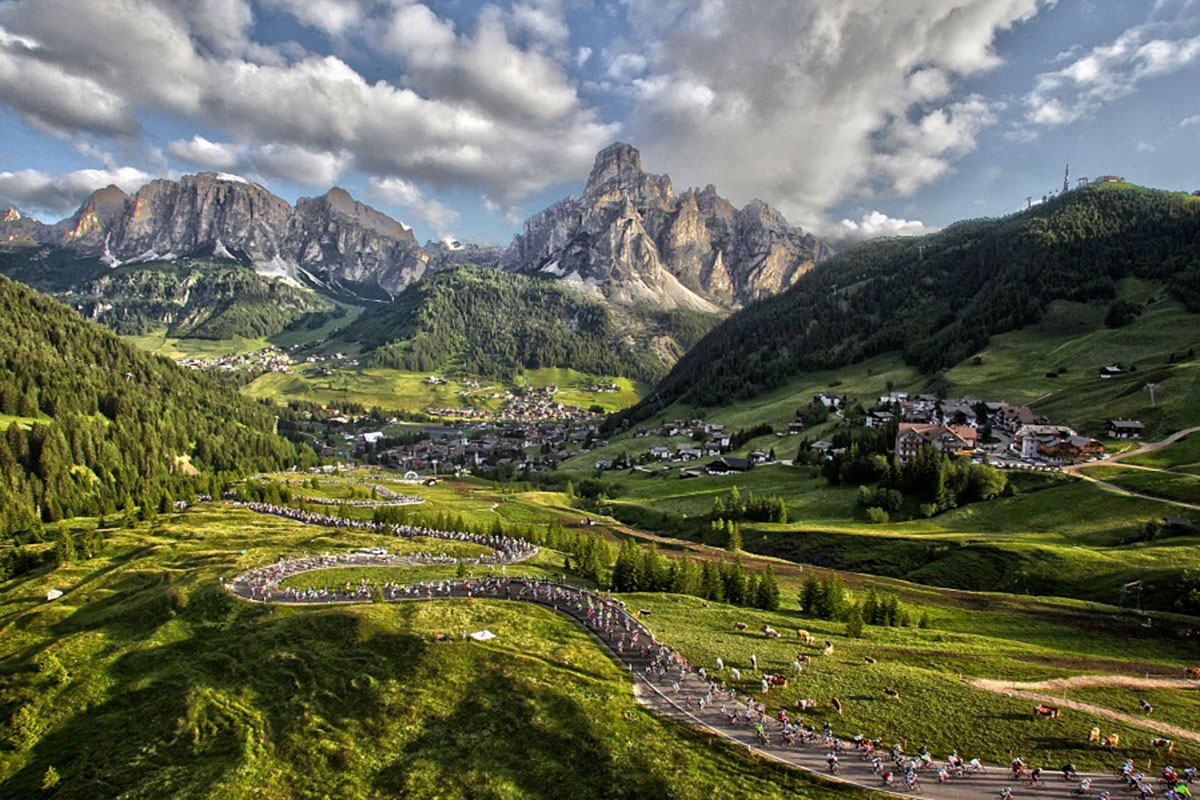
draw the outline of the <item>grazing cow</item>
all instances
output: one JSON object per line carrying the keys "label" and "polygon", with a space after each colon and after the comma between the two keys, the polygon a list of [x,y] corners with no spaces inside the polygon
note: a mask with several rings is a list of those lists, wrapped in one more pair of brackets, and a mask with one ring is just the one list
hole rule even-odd
{"label": "grazing cow", "polygon": [[802,664],[798,661],[793,661],[793,664],[792,664],[794,672],[798,675],[802,673],[803,669]]}
{"label": "grazing cow", "polygon": [[1098,743],[1101,741],[1101,732],[1099,727],[1095,727],[1091,729],[1089,736],[1089,744]]}
{"label": "grazing cow", "polygon": [[1060,709],[1057,707],[1044,704],[1038,704],[1034,710],[1033,716],[1035,719],[1040,717],[1053,719],[1059,717],[1060,713]]}
{"label": "grazing cow", "polygon": [[1149,741],[1150,746],[1156,749],[1165,749],[1167,753],[1172,753],[1174,748],[1174,744],[1173,740],[1164,738],[1150,738]]}
{"label": "grazing cow", "polygon": [[864,663],[867,665],[873,665],[877,663],[876,659],[868,656],[864,656]]}
{"label": "grazing cow", "polygon": [[738,631],[745,631],[748,627],[746,623],[742,622],[734,622],[734,629]]}
{"label": "grazing cow", "polygon": [[834,709],[838,715],[842,715],[843,709],[841,701],[836,697],[831,697],[831,705]]}
{"label": "grazing cow", "polygon": [[716,671],[720,672],[724,670],[724,662],[720,657],[716,657]]}
{"label": "grazing cow", "polygon": [[741,681],[741,674],[738,668],[734,667],[729,668],[732,676],[735,681]]}
{"label": "grazing cow", "polygon": [[1200,679],[1200,667],[1195,667],[1193,668],[1185,668],[1184,673],[1185,677],[1190,678]]}
{"label": "grazing cow", "polygon": [[817,701],[814,699],[805,698],[807,699],[801,699],[796,701],[796,708],[802,711],[815,710],[817,707]]}
{"label": "grazing cow", "polygon": [[781,634],[773,628],[767,625],[763,625],[762,630],[765,636],[776,639],[781,638]]}
{"label": "grazing cow", "polygon": [[890,699],[900,700],[900,693],[896,690],[888,688],[885,688],[884,691],[885,696]]}
{"label": "grazing cow", "polygon": [[1100,744],[1101,747],[1109,749],[1114,749],[1118,747],[1120,743],[1120,735],[1117,733],[1113,733],[1106,737],[1102,738]]}
{"label": "grazing cow", "polygon": [[813,638],[811,634],[807,631],[802,629],[798,629],[796,633],[798,638],[806,645],[811,645],[813,642]]}
{"label": "grazing cow", "polygon": [[1139,698],[1138,702],[1141,710],[1148,715],[1153,713],[1153,706],[1146,701],[1145,699]]}
{"label": "grazing cow", "polygon": [[806,664],[811,663],[811,657],[806,654],[799,654],[796,656],[796,660],[801,663]]}
{"label": "grazing cow", "polygon": [[750,657],[751,665],[752,663],[752,667],[756,672],[758,669],[758,663],[757,656],[753,653]]}
{"label": "grazing cow", "polygon": [[824,646],[824,656],[831,656],[833,652],[834,648],[834,642],[825,639]]}

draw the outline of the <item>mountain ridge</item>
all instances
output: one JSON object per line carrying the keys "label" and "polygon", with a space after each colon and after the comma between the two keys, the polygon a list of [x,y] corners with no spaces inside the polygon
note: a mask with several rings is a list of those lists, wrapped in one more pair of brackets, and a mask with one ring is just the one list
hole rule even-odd
{"label": "mountain ridge", "polygon": [[619,141],[598,153],[581,196],[568,196],[529,218],[508,247],[417,242],[410,228],[334,186],[320,197],[300,197],[294,205],[245,178],[220,172],[204,172],[172,180],[155,178],[130,195],[112,184],[90,194],[70,217],[48,226],[11,208],[0,216],[0,243],[59,249],[112,266],[204,255],[238,261],[267,275],[343,298],[386,302],[428,273],[465,263],[557,279],[592,297],[618,303],[713,312],[735,307],[784,289],[832,252],[817,238],[789,225],[779,212],[756,200],[737,210],[710,186],[676,195],[669,177],[643,171],[639,150]]}

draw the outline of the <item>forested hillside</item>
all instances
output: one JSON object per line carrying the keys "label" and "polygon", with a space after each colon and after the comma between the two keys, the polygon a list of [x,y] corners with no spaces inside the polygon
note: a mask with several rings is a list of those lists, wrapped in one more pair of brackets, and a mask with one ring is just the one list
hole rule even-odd
{"label": "forested hillside", "polygon": [[679,400],[708,406],[753,397],[804,372],[841,367],[880,353],[900,350],[907,362],[930,374],[957,362],[984,346],[990,336],[1035,323],[1052,300],[1101,300],[1114,297],[1116,280],[1132,276],[1163,280],[1190,310],[1200,310],[1200,198],[1108,183],[1074,191],[1004,219],[961,222],[931,236],[871,241],[817,266],[787,292],[751,306],[726,320],[683,357],[640,411]]}
{"label": "forested hillside", "polygon": [[462,267],[432,275],[404,290],[393,304],[372,309],[344,331],[343,337],[371,352],[367,364],[416,371],[457,369],[469,374],[504,378],[523,368],[566,367],[593,374],[658,379],[673,362],[717,322],[717,316],[680,310],[663,312],[618,307],[590,299],[558,283],[494,270]]}
{"label": "forested hillside", "polygon": [[291,443],[275,435],[272,409],[242,397],[210,379],[140,351],[47,296],[0,275],[0,418],[7,427],[0,439],[0,534],[37,533],[41,523],[78,515],[110,514],[133,504],[157,508],[173,498],[211,487],[210,475],[274,469],[313,458],[310,450],[300,455]]}
{"label": "forested hillside", "polygon": [[23,247],[0,250],[0,272],[51,294],[89,318],[104,324],[122,334],[139,336],[166,324],[168,336],[180,338],[227,339],[235,336],[266,338],[313,319],[318,326],[336,307],[327,299],[309,290],[296,288],[271,277],[261,276],[249,267],[225,260],[191,259],[133,264],[112,268],[92,260],[76,258],[49,249]]}

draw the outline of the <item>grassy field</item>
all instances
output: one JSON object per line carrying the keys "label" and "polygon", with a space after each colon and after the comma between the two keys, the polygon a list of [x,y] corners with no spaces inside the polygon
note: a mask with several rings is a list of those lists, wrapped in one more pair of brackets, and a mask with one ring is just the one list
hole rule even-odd
{"label": "grassy field", "polygon": [[[1064,697],[1096,705],[1116,711],[1141,716],[1194,731],[1200,729],[1200,693],[1193,689],[1165,690],[1149,690],[1114,687],[1095,686],[1067,690],[1061,693]],[[1145,699],[1154,709],[1152,714],[1146,715],[1139,706],[1139,699]]]}
{"label": "grassy field", "polygon": [[[1108,304],[1058,302],[1051,305],[1040,324],[997,336],[977,356],[981,363],[975,366],[975,355],[945,373],[948,394],[1027,404],[1057,423],[1071,425],[1094,436],[1103,435],[1108,418],[1138,418],[1147,425],[1146,437],[1153,439],[1196,423],[1200,416],[1200,364],[1191,353],[1200,342],[1200,315],[1188,313],[1156,284],[1131,279],[1123,282],[1121,295],[1145,306],[1141,315],[1129,326],[1114,329],[1102,325]],[[1100,367],[1117,362],[1137,370],[1108,380],[1097,377]],[[1146,383],[1157,383],[1157,407],[1152,409]]]}
{"label": "grassy field", "polygon": [[[1200,476],[1181,472],[1176,473],[1130,469],[1123,469],[1118,466],[1094,468],[1088,472],[1094,477],[1132,491],[1182,502],[1200,505]],[[1189,512],[1186,508],[1173,510],[1168,506],[1164,506],[1163,513],[1169,516],[1187,516]]]}
{"label": "grassy field", "polygon": [[230,339],[217,340],[167,337],[164,325],[160,330],[145,335],[135,336],[123,336],[122,338],[143,350],[175,360],[187,358],[215,358],[228,355],[237,355],[260,350],[270,345],[268,340],[261,338],[234,337]]}
{"label": "grassy field", "polygon": [[[248,395],[283,403],[293,400],[305,400],[327,404],[357,403],[367,407],[420,411],[432,407],[440,408],[469,407],[495,412],[503,405],[504,384],[483,379],[480,388],[467,387],[461,378],[448,378],[446,384],[434,385],[427,383],[429,373],[417,373],[385,368],[340,368],[331,375],[320,375],[321,366],[307,365],[290,373],[271,373],[260,376],[242,390]],[[598,405],[607,413],[636,403],[643,388],[624,378],[615,379],[620,392],[589,392],[586,388],[596,382],[615,382],[608,378],[597,378],[573,371],[547,368],[526,372],[519,382],[537,389],[554,383],[559,386],[558,402],[582,408]]]}
{"label": "grassy field", "polygon": [[[649,622],[656,635],[678,646],[692,662],[712,669],[716,658],[744,670],[742,690],[761,696],[758,673],[751,672],[750,655],[755,655],[762,670],[792,675],[791,663],[798,650],[811,654],[812,662],[798,679],[793,675],[786,689],[774,689],[762,699],[771,708],[792,706],[800,698],[814,698],[820,705],[807,719],[818,725],[829,718],[838,730],[904,742],[909,750],[924,745],[940,755],[955,747],[965,756],[1005,763],[1019,755],[1029,763],[1055,766],[1073,760],[1080,768],[1107,769],[1120,759],[1087,746],[1087,733],[1096,724],[1107,732],[1118,732],[1129,745],[1127,756],[1149,757],[1146,730],[1072,711],[1053,721],[1030,719],[1034,702],[985,692],[970,685],[963,678],[983,677],[1027,680],[1093,672],[1143,671],[1177,674],[1183,659],[1169,640],[1127,639],[1136,623],[1106,627],[1099,618],[1058,609],[1039,620],[1030,615],[1014,628],[1012,618],[992,621],[987,614],[949,606],[936,607],[932,630],[869,628],[866,639],[844,638],[843,625],[804,618],[792,606],[773,613],[736,609],[685,597],[640,594],[625,599],[652,612]],[[794,639],[768,640],[756,632],[763,623],[788,633],[800,627],[835,644],[833,657],[822,657],[820,647],[805,648]],[[1200,759],[1200,745],[1179,743],[1177,763]],[[829,701],[837,696],[845,708],[841,718],[830,712]],[[885,700],[884,688],[900,691],[900,701]],[[749,631],[734,631],[734,622],[747,622]],[[878,664],[866,665],[864,656],[875,658]],[[1193,728],[1200,727],[1200,718],[1191,717]]]}
{"label": "grassy field", "polygon": [[1122,462],[1143,466],[1161,469],[1175,469],[1183,467],[1191,467],[1200,464],[1200,435],[1193,434],[1161,449],[1140,455],[1127,457]]}
{"label": "grassy field", "polygon": [[[106,557],[0,583],[0,709],[9,725],[0,752],[0,796],[39,797],[45,771],[53,766],[61,777],[55,796],[66,798],[132,797],[291,798],[351,797],[474,798],[562,797],[564,787],[579,798],[778,798],[848,794],[757,763],[644,712],[635,704],[627,675],[581,630],[551,612],[523,604],[451,601],[311,609],[266,608],[235,601],[219,589],[216,579],[289,553],[362,546],[378,537],[319,529],[218,506],[203,506],[164,518],[153,531],[112,531]],[[434,644],[434,634],[485,628],[498,634],[490,643]],[[67,591],[59,601],[44,603],[44,593],[53,586]]]}

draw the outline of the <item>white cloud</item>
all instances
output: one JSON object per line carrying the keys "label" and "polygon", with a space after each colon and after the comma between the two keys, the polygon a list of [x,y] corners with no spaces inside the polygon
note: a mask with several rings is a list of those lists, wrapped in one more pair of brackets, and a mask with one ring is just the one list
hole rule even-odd
{"label": "white cloud", "polygon": [[922,235],[936,231],[938,229],[928,227],[922,221],[890,217],[882,212],[876,210],[863,214],[859,220],[844,218],[826,234],[831,240],[845,246],[869,239],[885,236],[903,236]]}
{"label": "white cloud", "polygon": [[1190,127],[1200,125],[1200,115],[1192,115],[1180,121],[1179,126],[1181,128]]}
{"label": "white cloud", "polygon": [[611,78],[618,81],[626,81],[641,75],[645,72],[648,64],[646,56],[636,53],[620,53],[611,58],[606,74]]}
{"label": "white cloud", "polygon": [[580,46],[576,52],[575,59],[575,66],[578,68],[583,68],[589,61],[593,53],[592,48],[585,46]]}
{"label": "white cloud", "polygon": [[256,171],[298,184],[320,187],[327,187],[336,181],[345,170],[350,162],[350,155],[343,151],[333,152],[314,150],[293,144],[271,143],[257,149],[249,159]]}
{"label": "white cloud", "polygon": [[286,11],[301,23],[333,36],[341,36],[349,30],[362,24],[365,14],[364,5],[357,0],[266,0],[266,4]]}
{"label": "white cloud", "polygon": [[243,145],[228,143],[213,142],[196,134],[189,140],[174,140],[167,145],[167,153],[172,157],[184,160],[190,164],[203,168],[223,170],[231,170],[236,169],[245,150]]}
{"label": "white cloud", "polygon": [[960,92],[963,80],[1001,64],[993,46],[997,34],[1033,17],[1043,4],[1037,0],[842,0],[761,3],[751,15],[740,4],[719,0],[626,0],[630,38],[624,52],[647,54],[647,70],[614,89],[631,92],[635,99],[632,141],[642,146],[647,164],[663,169],[684,186],[712,182],[738,204],[757,197],[776,205],[793,221],[809,227],[827,227],[826,210],[849,197],[912,192],[950,172],[956,159],[975,148],[980,131],[996,122],[998,105]]}
{"label": "white cloud", "polygon": [[399,178],[372,178],[368,184],[368,192],[372,199],[397,205],[425,221],[432,227],[439,238],[452,237],[452,226],[459,221],[459,214],[438,201],[427,197],[412,183]]}
{"label": "white cloud", "polygon": [[323,181],[349,169],[440,186],[471,186],[506,209],[549,184],[583,175],[597,150],[617,136],[618,126],[601,122],[596,111],[585,107],[552,44],[562,37],[553,23],[559,3],[525,0],[510,13],[487,4],[464,33],[416,0],[378,2],[270,0],[305,24],[342,38],[338,48],[354,45],[378,49],[375,57],[396,59],[403,67],[391,80],[368,80],[338,56],[309,54],[294,44],[266,47],[245,39],[253,29],[244,0],[88,0],[8,0],[0,6],[0,99],[33,124],[65,136],[104,135],[136,141],[142,115],[151,113],[203,124],[224,139],[245,143],[245,152],[222,151],[222,144],[183,139],[171,143],[172,156],[203,166],[227,163],[235,154],[246,167],[306,184]]}
{"label": "white cloud", "polygon": [[0,203],[36,212],[48,212],[59,217],[73,213],[87,196],[96,190],[114,184],[130,194],[152,179],[151,175],[133,167],[122,167],[114,169],[83,169],[54,177],[40,171],[30,169],[17,172],[0,172]]}
{"label": "white cloud", "polygon": [[1160,38],[1168,29],[1157,22],[1149,21],[1130,28],[1111,42],[1097,46],[1081,55],[1077,53],[1062,69],[1037,75],[1033,89],[1024,97],[1027,123],[1038,126],[1056,126],[1071,123],[1089,116],[1108,103],[1131,94],[1146,80],[1176,72],[1200,60],[1200,35],[1171,38]]}

